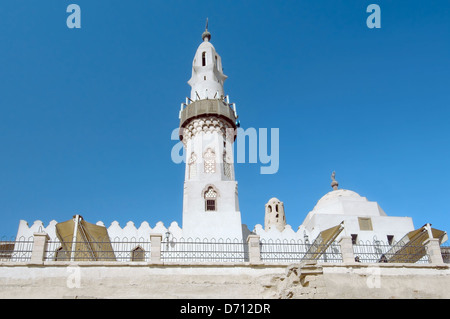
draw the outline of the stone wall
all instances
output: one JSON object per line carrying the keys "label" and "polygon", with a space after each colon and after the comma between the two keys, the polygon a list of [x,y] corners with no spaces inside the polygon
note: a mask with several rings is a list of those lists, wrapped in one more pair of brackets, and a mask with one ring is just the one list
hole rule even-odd
{"label": "stone wall", "polygon": [[82,262],[66,262],[20,263],[4,262],[0,264],[0,298],[123,298],[218,299],[248,299],[348,298],[450,298],[450,268],[448,264],[422,265],[411,264],[307,263],[288,265],[279,265],[259,263],[197,264],[170,264],[139,262],[130,263]]}

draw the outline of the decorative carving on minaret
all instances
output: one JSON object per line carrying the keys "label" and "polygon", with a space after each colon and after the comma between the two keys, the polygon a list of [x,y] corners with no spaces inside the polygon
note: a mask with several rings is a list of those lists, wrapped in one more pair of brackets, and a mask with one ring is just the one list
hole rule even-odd
{"label": "decorative carving on minaret", "polygon": [[188,162],[189,168],[189,179],[195,178],[197,174],[197,165],[196,163],[197,157],[195,153],[196,152],[192,152],[191,156]]}
{"label": "decorative carving on minaret", "polygon": [[182,133],[183,139],[182,138],[183,143],[192,138],[196,135],[201,132],[214,132],[218,133],[228,141],[234,141],[235,130],[228,122],[221,119],[217,117],[211,116],[205,116],[193,120],[183,129]]}
{"label": "decorative carving on minaret", "polygon": [[212,174],[216,172],[216,163],[215,152],[210,148],[208,148],[203,157],[204,165],[204,172],[210,174]]}
{"label": "decorative carving on minaret", "polygon": [[232,178],[232,173],[231,160],[228,155],[227,157],[227,153],[228,152],[224,151],[223,156],[223,167],[224,175],[230,179]]}
{"label": "decorative carving on minaret", "polygon": [[331,175],[331,177],[332,181],[331,186],[333,189],[333,190],[337,190],[338,189],[338,185],[339,185],[335,178],[335,171],[333,171]]}

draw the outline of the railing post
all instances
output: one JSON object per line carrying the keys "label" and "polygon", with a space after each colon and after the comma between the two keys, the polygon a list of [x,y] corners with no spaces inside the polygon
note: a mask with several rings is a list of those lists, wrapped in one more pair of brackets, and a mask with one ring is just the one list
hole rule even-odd
{"label": "railing post", "polygon": [[344,236],[342,237],[341,237],[338,243],[339,243],[341,250],[342,258],[344,263],[351,262],[355,262],[355,259],[353,250],[352,237],[350,236]]}
{"label": "railing post", "polygon": [[439,239],[437,238],[429,238],[424,242],[425,248],[426,246],[426,251],[429,257],[429,262],[433,264],[442,264],[443,262],[442,254],[441,252]]}
{"label": "railing post", "polygon": [[260,263],[261,261],[260,246],[260,236],[258,235],[249,235],[247,238],[248,248],[249,258],[249,262],[252,263]]}
{"label": "railing post", "polygon": [[160,263],[161,261],[161,248],[162,238],[162,234],[151,234],[150,237],[151,245],[151,249],[150,253],[151,259],[150,261],[153,263]]}
{"label": "railing post", "polygon": [[41,233],[34,233],[34,240],[30,263],[37,264],[42,264],[44,260],[48,242],[49,238],[48,234],[44,232],[39,232]]}

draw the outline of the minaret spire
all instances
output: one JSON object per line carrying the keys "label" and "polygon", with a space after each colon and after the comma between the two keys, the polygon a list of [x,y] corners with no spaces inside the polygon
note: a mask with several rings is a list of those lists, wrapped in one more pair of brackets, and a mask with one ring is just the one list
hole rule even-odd
{"label": "minaret spire", "polygon": [[206,21],[205,30],[202,35],[202,39],[209,42],[211,38],[211,35],[209,31],[208,30],[208,18],[206,18]]}
{"label": "minaret spire", "polygon": [[211,35],[208,30],[209,24],[208,17],[206,20],[205,29],[202,35],[203,42],[199,46],[194,57],[192,68],[192,75],[188,83],[191,87],[191,94],[190,99],[194,101],[206,99],[222,99],[225,97],[224,88],[224,83],[227,78],[227,76],[223,73],[222,62],[221,58],[210,41]]}
{"label": "minaret spire", "polygon": [[338,189],[338,185],[339,185],[335,178],[335,171],[333,171],[331,177],[332,181],[331,186],[333,189],[333,190],[337,190]]}

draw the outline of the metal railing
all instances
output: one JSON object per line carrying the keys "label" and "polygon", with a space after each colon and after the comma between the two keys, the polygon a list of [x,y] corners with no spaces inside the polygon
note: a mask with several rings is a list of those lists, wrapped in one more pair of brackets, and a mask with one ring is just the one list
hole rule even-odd
{"label": "metal railing", "polygon": [[31,258],[33,247],[34,241],[33,237],[26,238],[24,237],[19,237],[21,238],[8,240],[3,237],[0,241],[0,261],[25,262],[29,261]]}
{"label": "metal railing", "polygon": [[206,240],[188,238],[187,239],[182,238],[163,241],[161,245],[161,261],[166,262],[243,262],[248,261],[248,254],[247,243],[236,239],[232,240],[230,239]]}
{"label": "metal railing", "polygon": [[[72,242],[66,243],[64,248],[58,240],[48,241],[41,261],[85,261],[148,262],[160,261],[165,262],[215,262],[220,263],[232,262],[237,263],[250,261],[249,243],[238,240],[225,239],[207,240],[185,238],[166,240],[162,241],[160,247],[158,242],[154,242],[158,251],[155,256],[151,256],[152,247],[150,239],[138,238],[114,238],[113,240],[94,242],[90,243],[91,247],[81,242],[76,243],[77,249],[72,252]],[[310,243],[299,240],[270,240],[260,239],[258,256],[262,263],[293,263],[310,260],[316,260],[320,262],[342,262],[341,246],[334,241],[328,248],[318,246],[312,247]],[[426,245],[400,245],[396,243],[385,243],[379,240],[353,243],[353,255],[356,261],[364,263],[375,263],[382,262],[385,255],[387,262],[394,263],[413,263],[426,264],[431,262]],[[34,237],[20,238],[8,240],[4,238],[0,240],[0,262],[29,262],[33,254]],[[440,246],[443,261],[450,264],[450,247],[447,243]]]}
{"label": "metal railing", "polygon": [[[424,264],[429,263],[429,257],[427,253],[427,247],[422,245],[416,245],[396,243],[389,244],[379,240],[372,241],[359,241],[353,244],[353,250],[355,258],[355,261],[365,263],[386,263],[390,262],[415,263]],[[402,247],[400,248],[395,247]]]}
{"label": "metal railing", "polygon": [[265,262],[284,263],[294,263],[304,261],[316,260],[319,262],[342,262],[342,257],[339,245],[335,241],[327,247],[323,245],[317,245],[313,246],[307,242],[305,243],[301,240],[276,240],[274,241],[270,239],[266,240],[262,239],[260,242],[261,257],[261,261]]}

